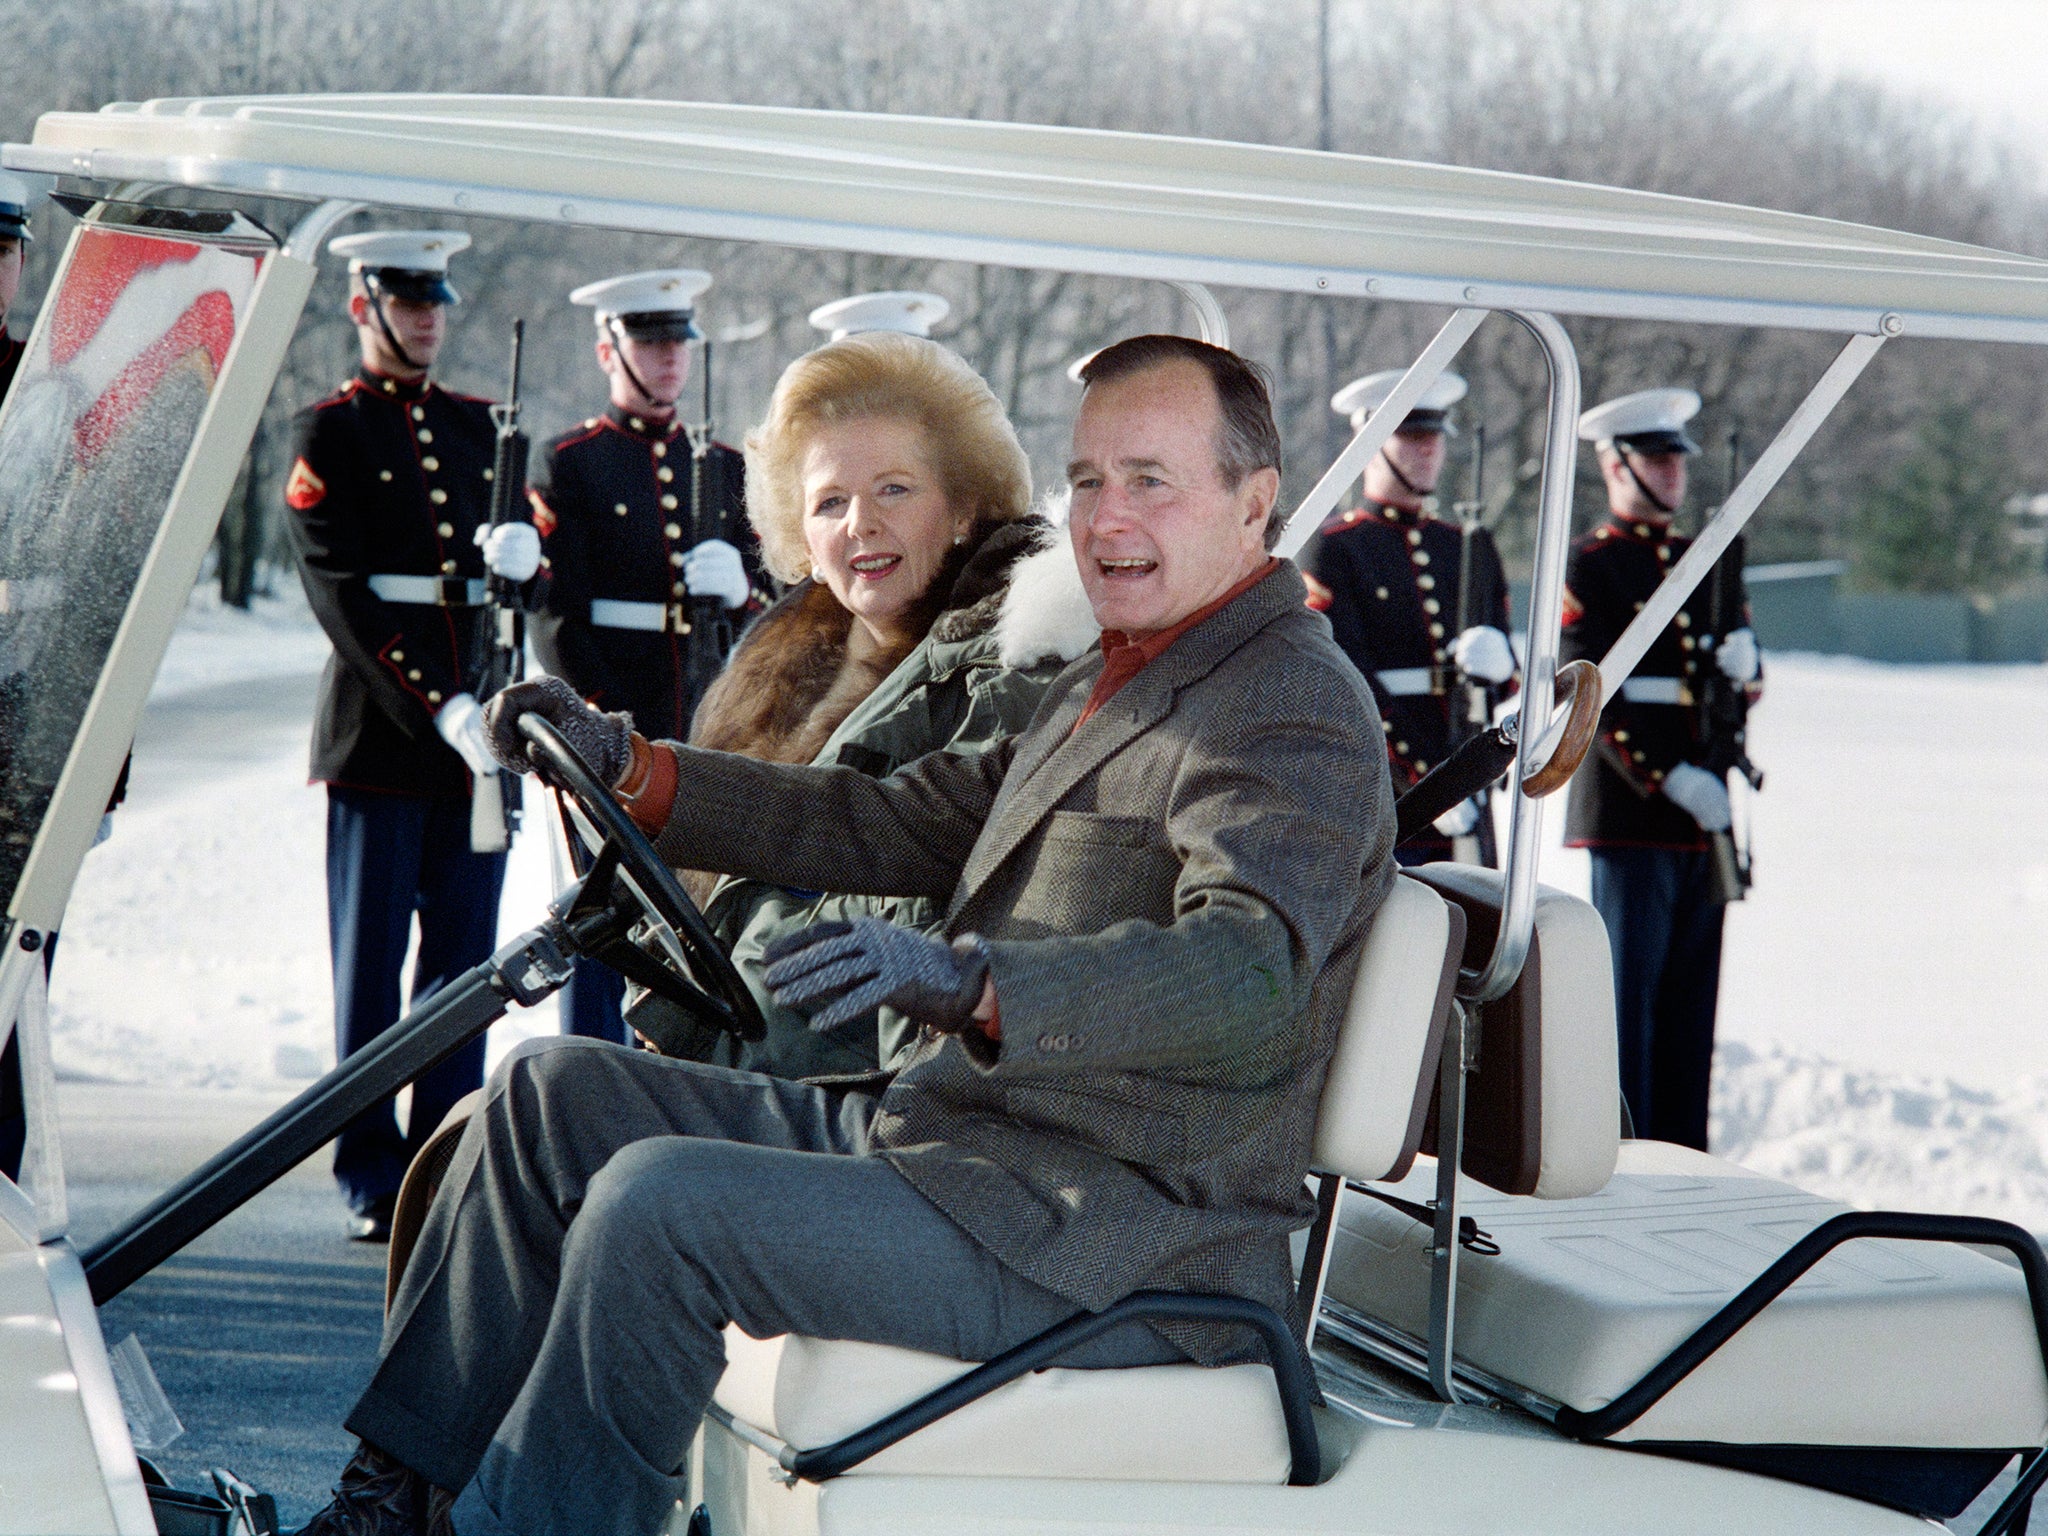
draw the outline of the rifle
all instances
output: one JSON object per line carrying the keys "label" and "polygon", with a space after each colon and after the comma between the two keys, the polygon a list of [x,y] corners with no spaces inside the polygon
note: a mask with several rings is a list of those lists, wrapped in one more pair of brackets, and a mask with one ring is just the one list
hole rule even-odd
{"label": "rifle", "polygon": [[[744,549],[743,537],[732,527],[733,509],[722,489],[707,526],[704,482],[712,439],[712,411],[711,344],[708,340],[701,348],[702,420],[685,428],[691,451],[690,486],[690,538],[696,543],[714,537]],[[685,641],[685,675],[688,698],[699,701],[721,671],[734,639],[733,626],[720,597],[689,595],[689,617],[681,632]]]}
{"label": "rifle", "polygon": [[[1696,703],[1696,733],[1705,754],[1701,766],[1726,781],[1731,774],[1739,774],[1755,789],[1760,789],[1764,777],[1749,758],[1746,749],[1747,692],[1745,686],[1726,676],[1714,659],[1701,669],[1702,683]],[[1742,577],[1747,543],[1740,535],[1733,540],[1709,577],[1707,629],[1717,647],[1726,637],[1731,613],[1739,618],[1742,607]],[[1725,903],[1742,900],[1753,883],[1753,850],[1738,846],[1731,830],[1710,834],[1715,901]],[[1736,428],[1728,433],[1730,493],[1740,480],[1740,433]]]}
{"label": "rifle", "polygon": [[[523,321],[513,322],[509,389],[505,402],[489,408],[496,434],[489,523],[493,529],[526,518],[528,435],[518,426]],[[524,653],[523,607],[518,583],[487,573],[485,623],[477,629],[475,667],[479,677],[477,696],[485,704],[500,690],[523,677]],[[517,775],[502,771],[477,777],[472,799],[471,846],[478,853],[506,851],[522,822],[522,800]]]}

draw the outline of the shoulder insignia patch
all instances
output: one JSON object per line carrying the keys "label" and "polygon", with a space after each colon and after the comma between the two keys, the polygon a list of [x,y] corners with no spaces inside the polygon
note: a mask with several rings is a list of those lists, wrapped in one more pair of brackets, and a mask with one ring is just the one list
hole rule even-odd
{"label": "shoulder insignia patch", "polygon": [[534,527],[543,539],[550,537],[557,527],[557,515],[536,489],[528,488],[528,495]]}
{"label": "shoulder insignia patch", "polygon": [[1332,606],[1334,599],[1333,591],[1309,572],[1303,571],[1301,575],[1307,590],[1306,605],[1312,611],[1325,612]]}
{"label": "shoulder insignia patch", "polygon": [[1570,588],[1566,587],[1562,592],[1562,606],[1561,617],[1562,627],[1568,628],[1574,625],[1583,617],[1584,608]]}
{"label": "shoulder insignia patch", "polygon": [[300,457],[296,460],[286,485],[284,498],[289,507],[296,511],[307,511],[318,505],[327,493],[326,485],[304,458]]}

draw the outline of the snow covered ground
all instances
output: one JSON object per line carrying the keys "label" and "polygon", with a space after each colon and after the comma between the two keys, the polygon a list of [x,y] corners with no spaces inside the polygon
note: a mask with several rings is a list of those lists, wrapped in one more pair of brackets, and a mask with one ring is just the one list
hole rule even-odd
{"label": "snow covered ground", "polygon": [[[1759,886],[1729,919],[1714,1133],[1717,1151],[1856,1203],[1999,1213],[2048,1230],[2048,953],[2048,667],[1897,667],[1831,658],[1774,656],[1751,744],[1770,779],[1754,807]],[[321,857],[324,795],[305,783],[306,732],[325,644],[295,592],[245,615],[198,594],[172,645],[138,738],[131,801],[117,816],[113,838],[87,858],[66,923],[51,997],[56,1059],[67,1074],[155,1084],[290,1090],[333,1062]],[[514,853],[500,923],[507,936],[538,919],[552,886],[547,848],[532,817]],[[1547,814],[1544,879],[1583,893],[1585,857],[1560,848],[1561,804]],[[555,1026],[547,1006],[494,1027],[491,1053]]]}

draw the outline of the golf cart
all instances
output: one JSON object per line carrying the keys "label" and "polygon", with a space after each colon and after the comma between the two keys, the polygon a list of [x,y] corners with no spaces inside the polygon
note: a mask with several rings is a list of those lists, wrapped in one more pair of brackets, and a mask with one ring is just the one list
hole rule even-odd
{"label": "golf cart", "polygon": [[[1507,175],[1287,150],[1079,130],[724,106],[605,101],[360,96],[169,101],[47,116],[1,163],[58,176],[81,216],[0,419],[0,895],[0,1025],[21,1037],[31,1132],[20,1187],[0,1182],[0,1531],[154,1530],[94,1310],[505,1012],[558,988],[574,952],[610,953],[647,922],[646,974],[706,1022],[745,1034],[760,1024],[680,887],[571,752],[532,727],[593,859],[551,915],[82,1254],[68,1241],[39,950],[53,932],[333,228],[363,205],[1078,272],[1181,285],[1210,339],[1226,339],[1210,285],[1447,307],[1451,316],[1293,514],[1279,551],[1296,552],[1463,343],[1493,316],[1530,332],[1551,369],[1524,688],[1516,715],[1477,736],[1402,801],[1406,829],[1505,774],[1511,806],[1503,872],[1429,865],[1401,878],[1372,931],[1319,1111],[1316,1221],[1302,1241],[1300,1299],[1317,1381],[1306,1379],[1276,1314],[1232,1299],[1141,1293],[979,1366],[866,1344],[737,1335],[672,1528],[718,1532],[1200,1531],[1337,1533],[1920,1532],[1971,1509],[1970,1531],[2019,1531],[2048,1464],[2048,1260],[2023,1229],[1986,1219],[1854,1212],[1708,1156],[1621,1137],[1610,958],[1596,914],[1535,880],[1542,805],[1584,758],[1598,714],[1879,349],[1902,337],[2048,343],[2048,262],[1811,218]],[[1556,665],[1580,403],[1576,357],[1558,314],[1813,330],[1846,338],[1835,360],[1601,664]],[[1134,1319],[1199,1313],[1263,1330],[1275,1365],[1062,1370],[1063,1348]],[[282,242],[237,210],[256,198],[308,205]]]}

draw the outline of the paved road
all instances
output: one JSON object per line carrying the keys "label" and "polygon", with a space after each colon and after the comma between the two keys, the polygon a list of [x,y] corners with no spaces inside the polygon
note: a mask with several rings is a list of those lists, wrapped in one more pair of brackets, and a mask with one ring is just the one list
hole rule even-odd
{"label": "paved road", "polygon": [[[109,1345],[136,1333],[187,1432],[157,1459],[180,1487],[204,1488],[206,1468],[225,1464],[277,1498],[288,1530],[316,1509],[354,1444],[339,1425],[374,1364],[382,1313],[384,1249],[349,1243],[323,1152],[100,1310]],[[88,1245],[281,1102],[276,1097],[68,1082],[60,1085],[59,1100],[74,1240]]]}

